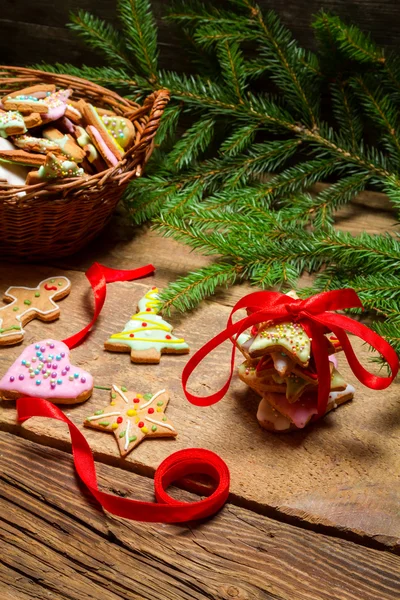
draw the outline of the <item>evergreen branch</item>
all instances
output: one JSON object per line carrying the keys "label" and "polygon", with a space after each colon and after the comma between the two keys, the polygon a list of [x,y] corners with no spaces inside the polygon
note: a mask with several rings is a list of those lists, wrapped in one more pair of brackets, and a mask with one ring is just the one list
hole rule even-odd
{"label": "evergreen branch", "polygon": [[327,23],[329,28],[329,34],[334,43],[343,53],[348,58],[363,63],[375,65],[381,65],[385,61],[383,51],[376,46],[372,41],[370,36],[363,33],[355,26],[347,26],[337,17],[333,16],[322,11],[315,20],[313,26],[316,31],[324,34],[327,30]]}
{"label": "evergreen branch", "polygon": [[[307,116],[306,120],[312,130],[317,124],[318,100],[317,102],[315,72],[319,72],[317,59],[311,53],[307,53],[297,46],[290,33],[281,23],[273,11],[268,13],[264,19],[260,9],[256,4],[249,2],[248,6],[251,16],[255,21],[263,34],[266,45],[261,48],[261,54],[268,61],[272,76],[278,85],[287,95],[288,100],[297,112],[299,100],[300,108],[299,112],[303,111]],[[310,78],[310,70],[302,68],[298,70],[297,66],[305,63],[312,63],[314,76]]]}
{"label": "evergreen branch", "polygon": [[175,134],[179,118],[182,110],[181,106],[177,105],[169,104],[164,111],[163,117],[161,121],[155,137],[155,144],[159,145],[171,138]]}
{"label": "evergreen branch", "polygon": [[259,127],[258,123],[252,123],[249,125],[243,125],[234,130],[232,134],[224,140],[220,147],[220,152],[222,155],[235,156],[239,153],[244,151],[251,145],[254,140],[255,134]]}
{"label": "evergreen branch", "polygon": [[66,25],[72,30],[82,37],[91,47],[105,56],[110,62],[114,66],[118,68],[126,68],[130,63],[129,57],[127,53],[119,33],[109,24],[85,11],[81,10],[76,14],[71,13],[70,17],[72,22]]}
{"label": "evergreen branch", "polygon": [[397,114],[398,110],[387,95],[384,94],[378,87],[379,83],[375,78],[371,78],[358,76],[352,79],[351,83],[353,87],[358,94],[359,98],[367,113],[383,130],[387,132],[386,141],[390,150],[399,156],[400,150],[400,141],[398,135],[398,123]]}
{"label": "evergreen branch", "polygon": [[243,103],[243,95],[245,88],[246,73],[243,58],[243,56],[237,43],[230,43],[226,40],[217,43],[217,52],[225,84],[232,93],[234,98],[240,102],[238,103]]}
{"label": "evergreen branch", "polygon": [[209,145],[213,136],[215,121],[213,118],[202,118],[188,129],[175,145],[173,151],[167,156],[166,166],[173,171],[175,171],[187,166],[195,160]]}
{"label": "evergreen branch", "polygon": [[222,43],[239,43],[256,41],[259,38],[256,32],[243,26],[243,24],[235,24],[235,27],[227,30],[223,27],[217,27],[215,23],[201,26],[196,30],[194,37],[195,42],[200,46],[208,50],[217,44]]}
{"label": "evergreen branch", "polygon": [[313,224],[314,228],[319,229],[325,228],[329,225],[333,225],[333,212],[342,206],[348,203],[362,191],[364,190],[371,178],[369,174],[361,173],[356,173],[341,179],[338,182],[328,187],[319,194],[315,200],[312,211],[316,214]]}
{"label": "evergreen branch", "polygon": [[265,194],[271,198],[289,193],[293,193],[300,190],[309,188],[310,186],[335,172],[339,168],[337,158],[330,157],[325,159],[317,159],[297,164],[296,166],[287,168],[281,173],[272,177],[265,188]]}
{"label": "evergreen branch", "polygon": [[206,255],[220,255],[225,254],[230,258],[235,259],[240,261],[240,255],[230,251],[223,235],[218,233],[204,234],[196,230],[193,226],[186,222],[181,220],[178,216],[166,212],[161,214],[159,218],[155,221],[155,228],[167,237],[171,237],[177,241],[185,243],[194,249],[200,251]]}
{"label": "evergreen branch", "polygon": [[167,288],[161,292],[160,297],[162,304],[162,311],[168,315],[173,307],[183,312],[194,308],[205,298],[214,294],[217,288],[223,286],[227,287],[233,285],[240,276],[240,268],[236,265],[223,262],[214,264],[191,273],[184,277],[179,278]]}
{"label": "evergreen branch", "polygon": [[144,76],[148,77],[153,81],[157,81],[157,72],[158,56],[157,47],[156,24],[151,10],[151,6],[149,0],[118,0],[118,11],[121,18],[126,36],[126,44],[141,69]]}
{"label": "evergreen branch", "polygon": [[350,136],[350,146],[353,151],[357,149],[361,138],[363,129],[359,113],[355,105],[355,98],[348,86],[343,81],[339,81],[336,83],[331,85],[332,101],[332,106],[334,114],[341,129],[341,134]]}

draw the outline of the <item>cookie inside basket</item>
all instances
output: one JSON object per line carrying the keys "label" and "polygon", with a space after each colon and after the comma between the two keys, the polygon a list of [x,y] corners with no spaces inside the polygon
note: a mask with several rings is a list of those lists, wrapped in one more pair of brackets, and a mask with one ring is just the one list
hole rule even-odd
{"label": "cookie inside basket", "polygon": [[93,98],[85,99],[71,87],[61,88],[52,83],[41,83],[13,91],[2,96],[0,103],[0,184],[5,183],[11,185],[34,185],[42,182],[68,178],[87,177],[117,166],[139,138],[142,128],[139,120],[134,122],[110,108],[105,108]]}

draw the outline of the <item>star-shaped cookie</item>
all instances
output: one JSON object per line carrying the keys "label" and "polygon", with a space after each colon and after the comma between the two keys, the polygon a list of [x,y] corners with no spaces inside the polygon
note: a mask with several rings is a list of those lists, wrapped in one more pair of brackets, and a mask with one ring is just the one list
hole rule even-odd
{"label": "star-shaped cookie", "polygon": [[84,426],[103,431],[113,432],[123,458],[145,438],[168,437],[174,437],[178,434],[172,423],[164,414],[169,400],[169,393],[165,390],[161,390],[153,394],[149,393],[143,394],[133,392],[122,386],[113,385],[111,392],[111,402],[105,409],[99,410],[85,419]]}

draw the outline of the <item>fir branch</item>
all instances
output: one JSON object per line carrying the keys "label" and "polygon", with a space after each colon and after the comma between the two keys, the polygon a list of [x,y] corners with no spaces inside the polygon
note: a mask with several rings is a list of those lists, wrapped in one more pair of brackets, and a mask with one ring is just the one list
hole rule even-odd
{"label": "fir branch", "polygon": [[160,145],[170,139],[175,135],[177,127],[178,121],[182,111],[182,107],[178,105],[174,105],[170,104],[165,108],[164,113],[155,137],[155,144]]}
{"label": "fir branch", "polygon": [[357,149],[362,136],[363,128],[359,113],[357,109],[355,99],[351,89],[349,89],[349,85],[339,80],[338,82],[331,85],[332,103],[333,112],[340,127],[342,135],[350,135],[350,146],[353,151]]}
{"label": "fir branch", "polygon": [[163,304],[161,309],[166,315],[170,314],[172,307],[181,311],[186,311],[194,308],[205,298],[214,294],[217,288],[223,286],[227,287],[233,285],[240,277],[240,268],[232,264],[223,262],[214,264],[191,273],[184,277],[179,278],[160,294],[160,299]]}
{"label": "fir branch", "polygon": [[259,123],[250,123],[252,124],[240,126],[233,131],[233,133],[224,140],[220,147],[220,154],[233,157],[247,149],[251,145],[254,140],[256,132],[259,128]]}
{"label": "fir branch", "polygon": [[325,159],[316,159],[300,163],[295,166],[287,168],[281,173],[272,177],[265,188],[265,194],[271,198],[289,193],[293,193],[300,190],[308,188],[315,183],[341,169],[336,157],[330,157]]}
{"label": "fir branch", "polygon": [[398,157],[400,152],[399,125],[397,117],[398,110],[388,96],[379,89],[379,81],[374,77],[369,77],[367,75],[363,77],[360,76],[352,78],[351,83],[367,113],[374,121],[386,134],[384,137],[386,147]]}
{"label": "fir branch", "polygon": [[118,0],[118,11],[120,15],[126,37],[126,43],[127,47],[135,58],[144,76],[149,77],[154,83],[157,79],[158,52],[157,49],[157,29],[155,20],[151,10],[151,6],[149,0]]}
{"label": "fir branch", "polygon": [[[255,21],[263,35],[266,44],[261,47],[261,55],[265,57],[268,62],[272,77],[285,94],[293,109],[300,114],[306,115],[306,121],[312,130],[317,125],[318,103],[318,82],[315,74],[319,72],[318,62],[315,56],[299,47],[292,37],[290,32],[281,23],[276,14],[271,11],[264,18],[259,7],[255,4],[247,2],[251,16]],[[303,67],[308,63],[312,65],[312,70]]]}
{"label": "fir branch", "polygon": [[[365,34],[354,26],[347,26],[337,17],[333,16],[322,11],[315,20],[313,24],[314,29],[324,37],[328,31],[333,45],[341,51],[348,58],[363,63],[375,65],[381,65],[385,61],[383,51],[375,45],[370,36]],[[321,38],[326,40],[326,37]]]}
{"label": "fir branch", "polygon": [[120,34],[109,24],[85,11],[81,10],[76,14],[71,13],[70,17],[72,22],[67,26],[79,35],[94,49],[98,51],[108,59],[112,65],[118,68],[125,68],[130,62],[129,56],[123,43]]}
{"label": "fir branch", "polygon": [[316,230],[325,228],[329,225],[333,225],[333,213],[345,204],[349,203],[354,198],[365,189],[371,178],[369,174],[361,173],[356,173],[341,179],[336,183],[328,187],[319,194],[315,200],[312,211],[315,215],[313,225]]}
{"label": "fir branch", "polygon": [[218,42],[217,47],[217,52],[221,69],[225,84],[232,93],[234,98],[240,102],[238,103],[243,103],[243,95],[245,88],[246,72],[242,53],[237,43],[231,43],[226,40]]}
{"label": "fir branch", "polygon": [[171,169],[171,171],[175,171],[187,166],[195,160],[209,145],[213,137],[215,121],[212,117],[201,119],[189,128],[175,145],[173,150],[168,156],[166,163],[167,168]]}

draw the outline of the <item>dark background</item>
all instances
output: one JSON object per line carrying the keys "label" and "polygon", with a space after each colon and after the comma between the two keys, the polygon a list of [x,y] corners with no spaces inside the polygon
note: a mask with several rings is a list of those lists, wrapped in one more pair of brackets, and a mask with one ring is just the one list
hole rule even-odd
{"label": "dark background", "polygon": [[[90,11],[100,17],[116,23],[115,8],[115,0],[4,0],[0,0],[0,64],[17,65],[28,65],[42,61],[51,62],[70,62],[76,64],[102,64],[102,60],[87,50],[74,34],[65,27],[71,11],[77,11],[79,8]],[[313,49],[313,39],[310,27],[312,16],[322,8],[333,12],[345,20],[354,24],[371,33],[375,41],[394,50],[399,46],[400,36],[400,0],[259,0],[259,4],[265,9],[274,8],[303,46]],[[159,39],[161,46],[161,67],[179,69],[184,67],[184,60],[179,50],[179,43],[170,25],[162,21],[162,16],[166,11],[170,0],[153,0],[152,4],[160,26]],[[214,5],[218,7],[218,0],[214,0]]]}

